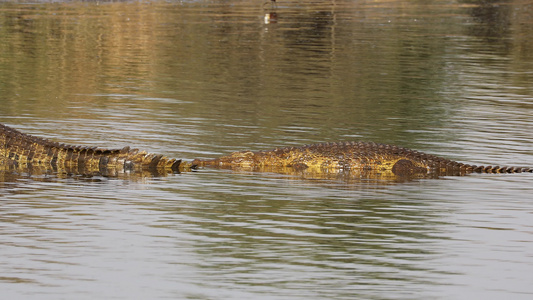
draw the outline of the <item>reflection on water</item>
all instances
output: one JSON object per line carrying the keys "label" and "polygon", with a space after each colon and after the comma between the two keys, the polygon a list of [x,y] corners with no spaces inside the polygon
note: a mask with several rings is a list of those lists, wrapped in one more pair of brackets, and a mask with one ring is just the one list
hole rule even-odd
{"label": "reflection on water", "polygon": [[[33,189],[20,192],[2,207],[3,223],[10,226],[3,231],[9,236],[17,232],[28,232],[23,236],[13,236],[4,257],[17,259],[2,261],[9,271],[3,275],[46,289],[47,285],[62,284],[61,274],[53,270],[68,267],[69,281],[92,281],[94,286],[102,286],[99,278],[125,273],[115,288],[105,288],[112,294],[127,281],[157,276],[164,286],[177,279],[179,295],[187,291],[187,282],[201,284],[198,295],[211,294],[210,290],[239,289],[246,292],[268,293],[272,296],[288,294],[294,297],[336,295],[341,298],[356,294],[371,294],[385,286],[390,288],[404,286],[407,282],[416,286],[429,282],[424,278],[429,272],[438,275],[439,271],[420,262],[439,255],[431,245],[439,234],[439,211],[424,203],[412,203],[382,195],[382,200],[363,196],[355,202],[349,192],[331,192],[304,185],[288,186],[278,179],[267,179],[258,185],[256,180],[238,175],[227,177],[233,189],[226,189],[220,182],[220,174],[206,174],[201,177],[203,189],[184,189],[187,184],[196,184],[190,177],[181,177],[180,182],[162,181],[131,189],[119,182],[77,185],[70,182],[70,187],[36,182],[27,184]],[[39,201],[41,193],[56,193],[47,202]],[[369,285],[369,290],[358,292],[354,285]],[[116,188],[127,192],[117,199]],[[24,270],[26,264],[37,270],[30,273]],[[80,191],[85,191],[90,196],[80,197]],[[413,275],[406,279],[403,272],[408,272]],[[15,246],[25,249],[21,254]],[[292,195],[290,200],[285,198],[287,193]],[[99,258],[110,262],[96,262]],[[124,209],[128,214],[119,214]],[[413,291],[408,287],[405,293]]]}
{"label": "reflection on water", "polygon": [[[531,153],[533,137],[532,74],[533,63],[531,6],[522,1],[439,1],[407,3],[400,1],[274,1],[241,1],[63,2],[2,2],[0,11],[0,122],[32,134],[74,144],[119,148],[127,145],[183,159],[210,158],[244,149],[257,150],[329,141],[366,140],[400,145],[474,164],[533,165]],[[2,296],[10,298],[84,298],[129,299],[133,298],[228,299],[398,299],[529,298],[531,294],[531,174],[506,175],[488,174],[381,185],[370,180],[302,179],[292,175],[206,169],[199,172],[159,177],[92,177],[4,172],[0,181],[0,254]]]}

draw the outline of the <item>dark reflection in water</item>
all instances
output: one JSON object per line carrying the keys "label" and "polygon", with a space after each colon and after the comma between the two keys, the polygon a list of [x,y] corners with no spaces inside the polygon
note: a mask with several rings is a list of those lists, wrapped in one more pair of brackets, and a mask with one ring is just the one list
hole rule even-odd
{"label": "dark reflection in water", "polygon": [[487,38],[487,42],[502,41],[508,41],[508,39],[500,39],[510,35],[511,26],[512,24],[510,19],[512,16],[512,7],[508,1],[488,1],[485,0],[481,1],[475,1],[476,5],[472,8],[470,13],[474,21],[480,25],[472,27],[472,34],[475,36],[483,37]]}
{"label": "dark reflection in water", "polygon": [[[275,3],[240,1],[62,2],[1,2],[0,11],[0,121],[32,134],[74,144],[119,148],[127,145],[183,159],[210,158],[244,149],[257,150],[328,141],[363,140],[394,144],[475,164],[532,165],[533,33],[531,7],[527,1],[330,1],[279,1]],[[86,177],[3,172],[0,179],[0,256],[2,296],[8,298],[197,299],[406,299],[523,298],[531,296],[531,175],[478,175],[380,185],[370,180],[343,181],[336,178],[302,178],[289,174],[207,170],[163,177],[146,176]]]}

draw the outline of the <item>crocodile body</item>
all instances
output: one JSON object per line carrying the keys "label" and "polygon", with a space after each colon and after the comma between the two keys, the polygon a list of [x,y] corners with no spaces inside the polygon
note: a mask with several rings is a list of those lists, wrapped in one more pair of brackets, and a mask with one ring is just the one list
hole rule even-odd
{"label": "crocodile body", "polygon": [[444,175],[462,175],[475,172],[492,173],[510,173],[533,172],[533,168],[520,167],[478,166],[470,165],[409,149],[391,145],[363,142],[324,143],[297,147],[278,148],[270,151],[251,151],[237,152],[212,160],[195,160],[188,164],[179,160],[126,147],[121,149],[106,149],[91,147],[65,145],[42,138],[29,135],[7,126],[0,124],[0,165],[6,167],[31,168],[40,167],[68,173],[85,174],[97,173],[106,174],[129,171],[149,170],[157,175],[190,170],[206,166],[242,170],[269,171],[281,173],[332,174],[379,176],[383,178],[388,176],[433,177]]}
{"label": "crocodile body", "polygon": [[127,147],[120,149],[105,149],[93,147],[75,146],[62,144],[23,133],[10,127],[0,124],[0,163],[5,167],[21,167],[44,168],[75,173],[85,174],[96,172],[108,173],[109,170],[120,172],[128,170],[152,170],[162,172],[179,171],[181,160],[173,159]]}
{"label": "crocodile body", "polygon": [[211,160],[196,160],[192,162],[192,166],[210,166],[223,168],[259,169],[270,168],[279,168],[284,169],[288,168],[304,170],[316,173],[324,172],[328,173],[341,171],[351,173],[376,173],[404,176],[419,174],[454,175],[462,175],[475,172],[482,173],[510,173],[533,172],[533,168],[517,167],[479,166],[465,164],[440,157],[423,153],[418,151],[391,145],[368,142],[342,142],[340,143],[325,143],[294,147],[279,148],[271,151],[247,152],[236,152],[226,156]]}

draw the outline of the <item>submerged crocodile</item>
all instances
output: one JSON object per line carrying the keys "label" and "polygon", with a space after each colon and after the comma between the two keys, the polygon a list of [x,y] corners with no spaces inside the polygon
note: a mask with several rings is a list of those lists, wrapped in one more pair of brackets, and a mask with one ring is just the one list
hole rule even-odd
{"label": "submerged crocodile", "polygon": [[209,166],[222,168],[241,169],[284,170],[288,168],[316,173],[333,173],[340,172],[359,175],[390,176],[408,176],[419,175],[423,177],[435,177],[423,175],[463,175],[471,173],[510,173],[533,172],[533,168],[520,167],[478,166],[461,163],[440,157],[423,153],[418,151],[391,145],[368,142],[342,142],[338,143],[324,143],[295,147],[279,148],[271,151],[245,152],[237,152],[212,160],[194,160],[191,166]]}
{"label": "submerged crocodile", "polygon": [[319,174],[337,174],[383,176],[417,176],[421,177],[447,175],[463,175],[475,172],[484,173],[510,173],[533,172],[533,168],[523,167],[478,166],[466,164],[413,150],[396,146],[369,142],[355,142],[325,143],[295,147],[278,148],[270,151],[253,151],[235,152],[229,155],[210,160],[195,160],[187,162],[126,147],[121,149],[104,149],[92,147],[66,145],[23,133],[10,127],[0,124],[0,164],[13,167],[44,167],[64,172],[109,174],[109,170],[117,172],[148,170],[160,174],[188,171],[205,166],[211,167],[244,170],[270,171],[283,173],[300,172]]}

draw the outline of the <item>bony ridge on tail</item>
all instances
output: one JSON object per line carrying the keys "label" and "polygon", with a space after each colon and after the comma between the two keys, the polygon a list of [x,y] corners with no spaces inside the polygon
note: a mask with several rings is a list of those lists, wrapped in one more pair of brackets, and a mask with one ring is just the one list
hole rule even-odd
{"label": "bony ridge on tail", "polygon": [[431,174],[444,175],[463,175],[475,172],[494,173],[510,173],[533,172],[533,168],[519,167],[478,166],[461,163],[444,158],[397,146],[370,142],[354,142],[324,143],[294,147],[277,148],[269,151],[249,151],[237,152],[211,160],[196,160],[188,162],[127,147],[120,149],[106,149],[91,147],[67,145],[23,133],[0,123],[0,163],[5,166],[19,167],[36,166],[71,172],[100,172],[111,169],[119,172],[141,170],[147,170],[162,174],[187,171],[201,167],[277,171],[301,171],[318,173],[369,174],[391,174],[395,176],[407,176]]}

